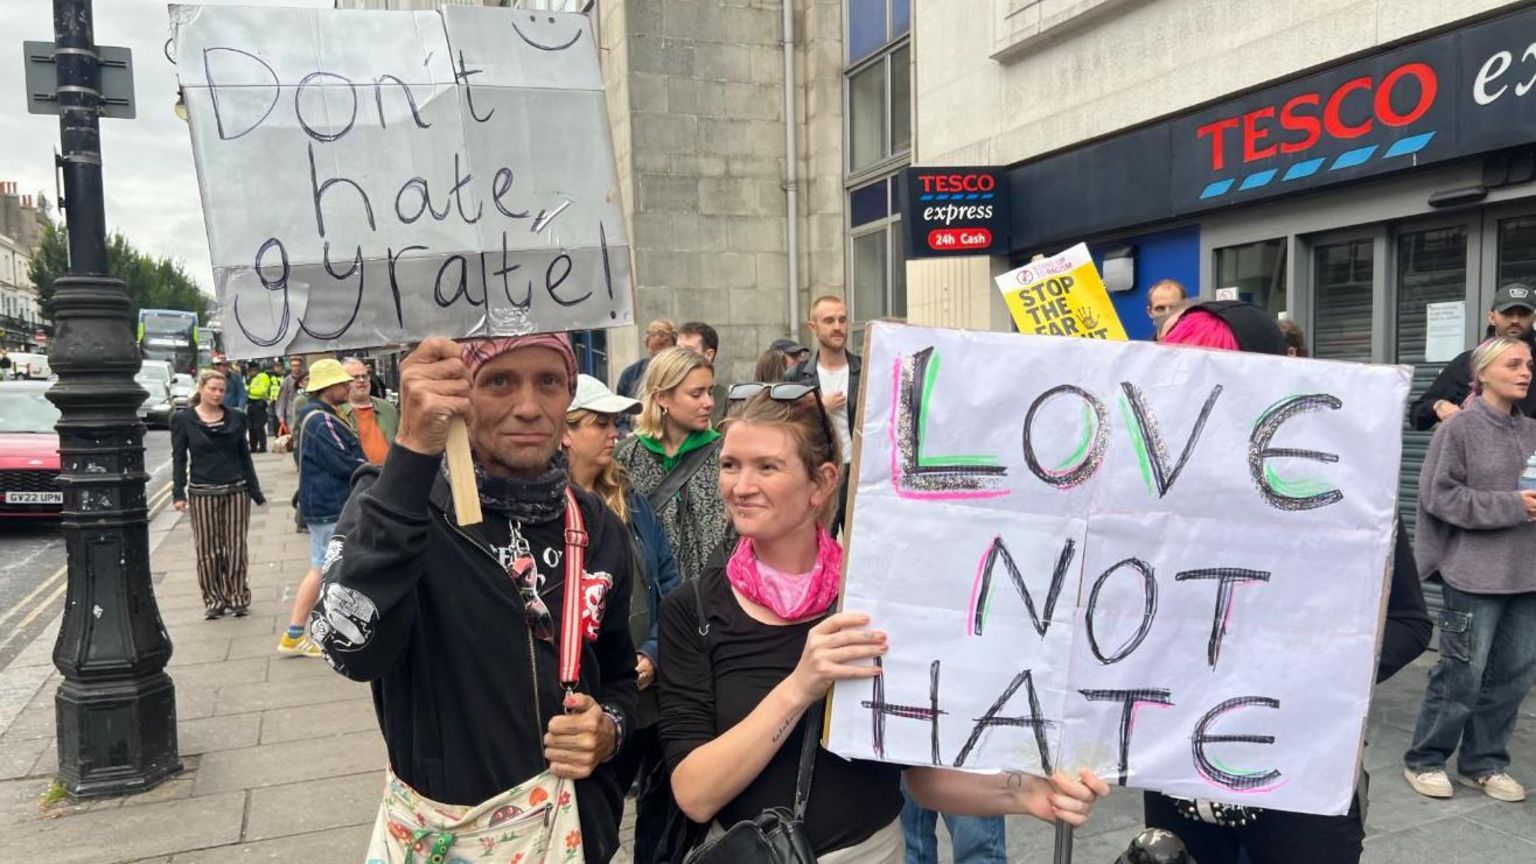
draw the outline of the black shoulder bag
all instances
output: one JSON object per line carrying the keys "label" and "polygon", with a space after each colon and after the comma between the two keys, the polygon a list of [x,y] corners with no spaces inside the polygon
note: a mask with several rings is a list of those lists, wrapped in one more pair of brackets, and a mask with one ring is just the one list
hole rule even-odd
{"label": "black shoulder bag", "polygon": [[712,444],[689,452],[647,497],[654,511],[659,514],[664,506],[703,466],[715,448]]}
{"label": "black shoulder bag", "polygon": [[[819,738],[818,729],[822,715],[822,703],[818,702],[806,714],[802,722],[804,738],[799,762],[793,811],[778,807],[765,808],[756,818],[735,823],[720,836],[691,851],[683,860],[683,864],[814,864],[816,856],[805,829],[804,823]],[[694,591],[698,612],[700,634],[707,636],[708,626],[704,616],[699,580],[695,580]]]}

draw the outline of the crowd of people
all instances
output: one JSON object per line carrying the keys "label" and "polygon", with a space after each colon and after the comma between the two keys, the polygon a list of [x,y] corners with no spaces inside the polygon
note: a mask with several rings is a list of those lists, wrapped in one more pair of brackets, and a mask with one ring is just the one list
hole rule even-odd
{"label": "crowd of people", "polygon": [[[207,617],[246,614],[245,536],[252,506],[265,503],[251,453],[292,449],[300,477],[296,505],[312,549],[278,652],[324,659],[343,676],[371,683],[391,768],[367,859],[396,864],[462,847],[504,861],[563,844],[567,858],[606,863],[615,853],[626,795],[634,799],[636,863],[681,861],[686,849],[729,849],[737,827],[771,811],[791,815],[816,860],[837,863],[937,861],[937,820],[945,820],[957,863],[1006,861],[1005,813],[1081,825],[1108,787],[1096,776],[984,775],[838,759],[817,746],[822,697],[836,680],[869,678],[887,645],[877,620],[837,607],[843,522],[862,361],[850,348],[847,306],[826,296],[810,306],[812,348],[781,338],[758,356],[751,381],[732,383],[721,374],[719,333],[706,323],[654,321],[644,331],[645,356],[619,374],[615,390],[579,371],[569,340],[559,333],[467,342],[426,340],[399,367],[399,406],[383,397],[370,367],[356,359],[251,366],[243,376],[221,361],[199,376],[194,404],[173,421],[176,506],[191,513]],[[1420,581],[1441,582],[1440,651],[1404,767],[1408,784],[1430,798],[1453,795],[1447,761],[1457,755],[1457,781],[1501,801],[1523,800],[1507,748],[1522,702],[1536,675],[1536,418],[1530,385],[1534,292],[1517,283],[1502,287],[1488,316],[1489,339],[1453,362],[1408,412],[1413,427],[1436,430],[1423,469],[1414,537],[1399,524],[1377,680],[1394,675],[1426,650],[1432,629]],[[1200,864],[1360,860],[1367,779],[1362,771],[1355,805],[1342,817],[1307,816],[1145,794],[1145,822],[1178,834]],[[1160,344],[1307,357],[1301,329],[1243,301],[1192,302],[1176,281],[1148,292]],[[467,422],[483,522],[458,524],[443,453],[452,420]]]}

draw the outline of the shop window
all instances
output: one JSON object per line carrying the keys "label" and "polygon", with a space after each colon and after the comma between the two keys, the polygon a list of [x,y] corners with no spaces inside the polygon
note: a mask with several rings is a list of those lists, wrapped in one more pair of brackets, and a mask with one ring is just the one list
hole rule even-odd
{"label": "shop window", "polygon": [[1337,243],[1318,244],[1314,251],[1314,300],[1313,331],[1310,335],[1313,357],[1370,363],[1372,357],[1372,327],[1374,258],[1373,241],[1367,238]]}
{"label": "shop window", "polygon": [[1215,250],[1216,289],[1236,289],[1237,298],[1258,305],[1276,315],[1286,310],[1285,281],[1287,261],[1286,241],[1281,238]]}
{"label": "shop window", "polygon": [[1498,285],[1517,280],[1536,287],[1536,217],[1523,217],[1500,221],[1498,232]]}
{"label": "shop window", "polygon": [[598,330],[573,331],[571,335],[573,349],[577,359],[578,368],[581,373],[590,375],[604,381],[608,380],[609,362],[607,347],[607,330]]}
{"label": "shop window", "polygon": [[[1394,362],[1415,365],[1415,391],[1440,371],[1439,364],[1448,359],[1449,350],[1439,350],[1428,358],[1425,353],[1432,335],[1438,339],[1441,334],[1430,334],[1428,325],[1430,306],[1435,304],[1462,303],[1462,315],[1480,316],[1480,311],[1466,309],[1468,234],[1464,225],[1400,233],[1396,239],[1396,332]],[[1424,364],[1434,364],[1429,368],[1416,368]]]}

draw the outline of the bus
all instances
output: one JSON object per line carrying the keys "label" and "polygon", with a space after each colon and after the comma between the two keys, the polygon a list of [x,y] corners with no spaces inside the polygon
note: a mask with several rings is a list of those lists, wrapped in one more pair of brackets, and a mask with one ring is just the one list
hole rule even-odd
{"label": "bus", "polygon": [[140,309],[137,333],[142,359],[167,361],[171,363],[173,371],[195,375],[197,371],[198,351],[198,319],[196,313],[180,310]]}
{"label": "bus", "polygon": [[210,321],[198,329],[197,334],[198,356],[198,369],[211,368],[213,355],[223,355],[222,330],[221,325],[215,321]]}

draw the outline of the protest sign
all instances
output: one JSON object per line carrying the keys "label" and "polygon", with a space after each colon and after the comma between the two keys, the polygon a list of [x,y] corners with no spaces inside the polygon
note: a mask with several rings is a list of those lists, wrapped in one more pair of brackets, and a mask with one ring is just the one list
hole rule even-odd
{"label": "protest sign", "polygon": [[833,693],[828,745],[841,755],[909,764],[1032,772],[1089,767],[1115,782],[1175,795],[1321,814],[1343,814],[1349,806],[1375,669],[1396,506],[1401,417],[1409,381],[1408,369],[1095,340],[976,333],[875,324],[867,355],[842,609],[867,612],[890,639],[880,678],[838,684]]}
{"label": "protest sign", "polygon": [[188,116],[228,354],[243,357],[393,344],[432,335],[472,337],[612,326],[631,322],[630,269],[606,106],[591,25],[586,15],[458,6],[420,12],[171,6],[176,63]]}
{"label": "protest sign", "polygon": [[1066,336],[1124,341],[1127,337],[1085,244],[1079,244],[1055,256],[1037,259],[1024,266],[995,277],[995,281],[1020,332],[1027,334]]}

